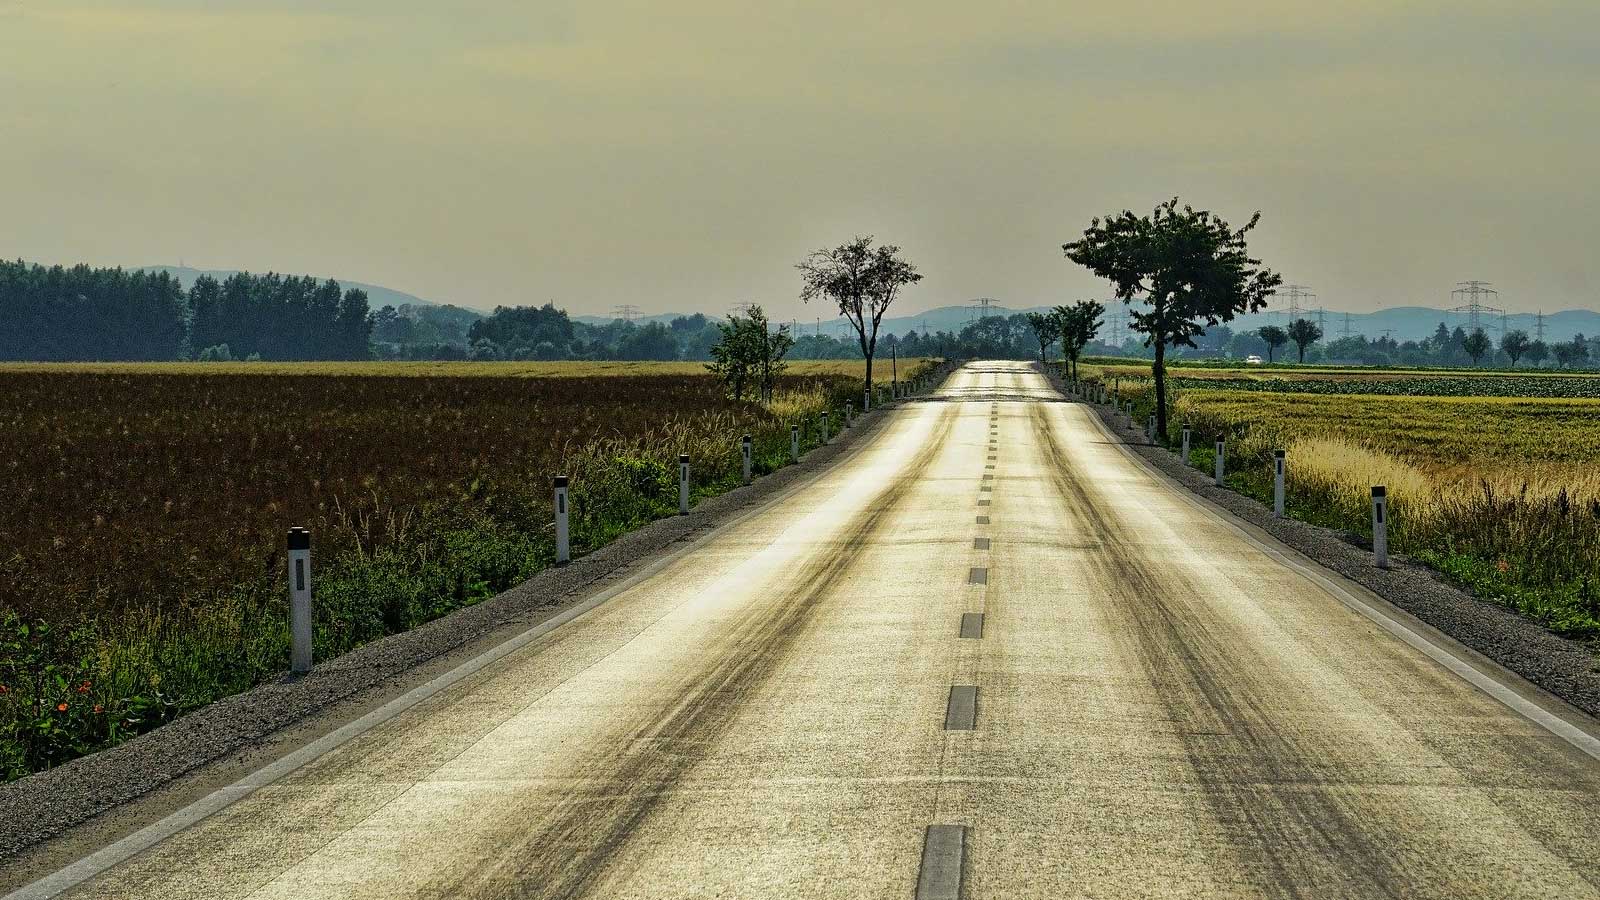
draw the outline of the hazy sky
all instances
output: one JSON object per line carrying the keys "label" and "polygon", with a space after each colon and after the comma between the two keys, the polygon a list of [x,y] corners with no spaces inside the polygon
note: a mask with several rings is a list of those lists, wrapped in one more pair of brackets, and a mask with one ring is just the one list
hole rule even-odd
{"label": "hazy sky", "polygon": [[793,264],[809,249],[867,232],[901,245],[927,276],[904,300],[906,312],[990,295],[1013,307],[1101,294],[1101,284],[1063,260],[1060,248],[1096,215],[1126,207],[1145,210],[1174,193],[1236,221],[1263,209],[1256,245],[1267,264],[1316,289],[1329,308],[1363,310],[1395,304],[1445,305],[1456,280],[1490,279],[1511,311],[1600,306],[1600,3],[1590,0],[1063,2],[488,2],[181,0],[112,3],[0,0],[0,256],[50,262],[264,269],[342,276],[479,308],[553,300],[576,313],[608,312],[613,305],[720,312],[741,299],[761,302],[784,318],[828,313],[799,303]]}

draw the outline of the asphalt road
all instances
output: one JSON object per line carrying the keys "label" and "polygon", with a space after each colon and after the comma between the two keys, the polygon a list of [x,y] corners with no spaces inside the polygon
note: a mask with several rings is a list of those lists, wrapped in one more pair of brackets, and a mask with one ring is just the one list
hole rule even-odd
{"label": "asphalt road", "polygon": [[1083,406],[1065,402],[1023,364],[982,362],[958,371],[936,397],[907,405],[856,454],[586,613],[310,763],[74,887],[69,896],[176,898],[468,897],[611,898],[1286,896],[1578,897],[1600,895],[1600,762],[1452,673],[1136,464]]}

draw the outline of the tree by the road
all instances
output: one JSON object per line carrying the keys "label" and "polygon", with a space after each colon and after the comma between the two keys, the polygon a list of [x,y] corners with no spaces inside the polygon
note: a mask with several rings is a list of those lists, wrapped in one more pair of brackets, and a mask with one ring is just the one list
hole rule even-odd
{"label": "tree by the road", "polygon": [[1478,365],[1480,360],[1493,346],[1491,339],[1486,335],[1482,329],[1476,329],[1465,338],[1461,345],[1463,350],[1470,358],[1474,366]]}
{"label": "tree by the road", "polygon": [[1503,336],[1500,343],[1500,350],[1505,353],[1514,368],[1517,364],[1519,359],[1530,351],[1532,342],[1526,331],[1518,329],[1510,331]]}
{"label": "tree by the road", "polygon": [[1257,334],[1267,345],[1269,363],[1273,361],[1277,349],[1287,343],[1289,339],[1287,332],[1282,327],[1270,325],[1258,329]]}
{"label": "tree by the road", "polygon": [[1060,323],[1054,316],[1030,311],[1027,315],[1027,322],[1039,345],[1041,363],[1047,362],[1047,349],[1060,335]]}
{"label": "tree by the road", "polygon": [[1313,322],[1307,319],[1301,318],[1291,323],[1286,331],[1286,336],[1296,344],[1298,351],[1298,362],[1304,364],[1305,350],[1323,336],[1323,330]]}
{"label": "tree by the road", "polygon": [[1208,211],[1179,206],[1175,197],[1144,217],[1129,211],[1104,219],[1094,219],[1081,240],[1062,245],[1066,257],[1112,282],[1118,298],[1129,304],[1141,299],[1144,309],[1130,309],[1130,327],[1146,335],[1145,345],[1152,347],[1158,433],[1167,436],[1166,348],[1174,346],[1196,347],[1193,338],[1207,328],[1230,320],[1237,314],[1261,309],[1282,279],[1249,256],[1245,236],[1259,223],[1259,211],[1238,230]]}
{"label": "tree by the road", "polygon": [[729,316],[727,322],[718,325],[722,337],[709,349],[712,360],[706,367],[725,384],[734,398],[742,400],[747,387],[755,386],[758,400],[770,403],[776,378],[787,368],[784,358],[794,342],[783,324],[774,330],[760,306],[751,306],[746,316]]}
{"label": "tree by the road", "polygon": [[1064,353],[1070,364],[1071,378],[1078,379],[1078,359],[1083,349],[1096,337],[1103,322],[1101,318],[1105,307],[1097,301],[1088,300],[1077,303],[1070,307],[1057,306],[1051,316],[1057,320]]}
{"label": "tree by the road", "polygon": [[902,289],[923,279],[912,264],[900,256],[900,248],[893,245],[872,246],[873,236],[860,236],[839,247],[814,251],[796,266],[802,272],[803,284],[800,296],[804,303],[822,297],[834,302],[856,331],[866,366],[863,411],[871,408],[873,358],[877,347],[879,325],[885,313]]}

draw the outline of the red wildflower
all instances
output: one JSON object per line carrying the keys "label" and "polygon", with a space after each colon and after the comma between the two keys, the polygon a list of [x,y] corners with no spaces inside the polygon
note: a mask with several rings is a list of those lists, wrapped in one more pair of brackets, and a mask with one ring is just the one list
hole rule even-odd
{"label": "red wildflower", "polygon": [[82,694],[86,693],[90,690],[91,684],[90,680],[85,680],[77,687],[77,693]]}
{"label": "red wildflower", "polygon": [[64,702],[57,705],[57,711],[64,712],[68,710],[68,704]]}
{"label": "red wildflower", "polygon": [[93,708],[93,713],[100,714],[104,712],[104,709],[102,705],[96,704]]}

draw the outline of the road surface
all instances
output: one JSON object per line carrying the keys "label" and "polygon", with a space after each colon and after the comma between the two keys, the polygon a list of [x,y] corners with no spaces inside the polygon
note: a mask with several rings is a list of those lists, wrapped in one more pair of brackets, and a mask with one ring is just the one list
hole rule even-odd
{"label": "road surface", "polygon": [[969,364],[934,397],[905,406],[846,461],[709,538],[602,604],[306,765],[73,887],[68,896],[135,898],[877,898],[1280,895],[1301,896],[1581,897],[1600,894],[1600,763],[1450,672],[1136,463],[1080,404],[1066,403],[1022,363]]}

